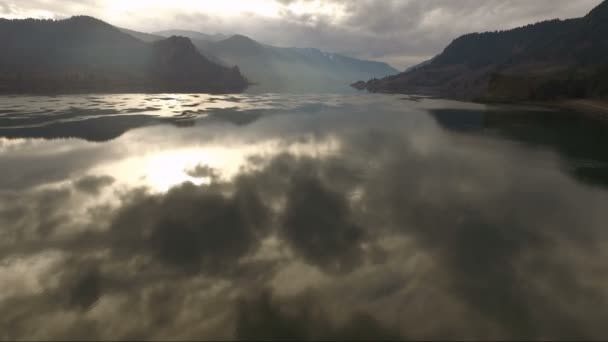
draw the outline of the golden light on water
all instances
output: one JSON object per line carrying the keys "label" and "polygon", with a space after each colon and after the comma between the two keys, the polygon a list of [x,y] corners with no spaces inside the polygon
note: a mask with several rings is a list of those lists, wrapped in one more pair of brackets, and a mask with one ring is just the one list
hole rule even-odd
{"label": "golden light on water", "polygon": [[124,183],[130,186],[143,186],[154,192],[165,192],[177,185],[188,182],[198,185],[209,184],[213,179],[208,175],[198,175],[193,171],[200,167],[213,171],[213,176],[223,180],[229,180],[240,173],[248,164],[249,159],[254,156],[271,157],[284,152],[297,156],[309,156],[318,157],[336,152],[341,144],[333,138],[322,142],[311,141],[294,143],[288,146],[282,145],[278,140],[274,140],[251,144],[240,142],[231,144],[191,147],[145,152],[139,155],[109,164],[93,171],[98,174],[112,174],[118,182]]}

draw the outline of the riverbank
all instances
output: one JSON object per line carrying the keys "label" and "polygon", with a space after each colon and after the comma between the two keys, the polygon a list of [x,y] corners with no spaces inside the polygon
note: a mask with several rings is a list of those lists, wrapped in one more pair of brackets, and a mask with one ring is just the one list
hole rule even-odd
{"label": "riverbank", "polygon": [[483,99],[478,99],[472,102],[491,105],[493,104],[510,105],[529,105],[555,108],[575,111],[584,115],[608,120],[608,100],[588,99],[576,99],[552,101],[502,101]]}
{"label": "riverbank", "polygon": [[608,119],[608,100],[603,100],[581,99],[579,100],[568,100],[560,102],[559,105],[560,107],[577,111]]}

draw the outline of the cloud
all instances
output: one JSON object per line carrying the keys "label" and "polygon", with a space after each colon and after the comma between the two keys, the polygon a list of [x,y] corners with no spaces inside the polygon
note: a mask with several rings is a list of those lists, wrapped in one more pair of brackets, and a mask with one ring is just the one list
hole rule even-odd
{"label": "cloud", "polygon": [[285,237],[292,245],[295,251],[301,254],[307,261],[334,272],[340,272],[352,269],[357,264],[362,253],[360,244],[363,240],[363,229],[352,222],[349,205],[342,194],[332,192],[322,185],[317,178],[300,178],[296,177],[287,196],[287,203],[284,215],[283,228]]}
{"label": "cloud", "polygon": [[57,146],[79,146],[73,141],[65,141],[56,141],[47,145],[40,142],[34,143],[27,148],[33,153],[29,154],[20,154],[6,153],[3,159],[6,163],[3,167],[3,171],[5,176],[0,179],[0,186],[4,189],[17,190],[63,180],[67,171],[77,173],[87,169],[102,159],[110,157],[112,153],[108,153],[94,146],[90,146],[84,149],[68,149],[56,153],[52,153]]}
{"label": "cloud", "polygon": [[383,325],[371,316],[363,313],[355,313],[345,322],[341,324],[334,322],[316,307],[310,305],[310,300],[316,300],[307,296],[282,302],[272,297],[271,293],[264,292],[251,298],[244,299],[239,302],[237,309],[236,336],[238,340],[293,341],[333,340],[338,341],[366,341],[371,340],[394,341],[404,340],[400,333]]}
{"label": "cloud", "polygon": [[67,304],[71,306],[84,310],[88,310],[99,300],[102,293],[101,284],[101,275],[99,269],[99,265],[92,262],[81,262],[77,261],[77,265],[66,267],[68,272],[63,274],[60,287],[66,289],[67,299]]}
{"label": "cloud", "polygon": [[218,171],[206,165],[198,165],[194,168],[189,170],[186,170],[186,173],[190,176],[196,178],[206,178],[215,179],[219,178]]}
{"label": "cloud", "polygon": [[62,209],[69,204],[72,198],[72,191],[68,188],[61,188],[57,189],[46,189],[41,191],[27,192],[7,192],[0,199],[1,206],[0,213],[0,222],[4,228],[2,232],[4,243],[8,245],[23,242],[39,236],[45,237],[51,234],[65,222],[70,218]]}
{"label": "cloud", "polygon": [[0,14],[7,15],[9,15],[13,14],[13,10],[12,9],[8,4],[4,2],[0,2]]}
{"label": "cloud", "polygon": [[105,187],[113,184],[115,180],[113,177],[107,176],[85,176],[77,181],[75,184],[76,189],[80,191],[94,195],[99,194],[101,189]]}
{"label": "cloud", "polygon": [[[213,273],[229,272],[234,264],[256,246],[266,216],[265,207],[255,195],[247,195],[247,189],[239,189],[233,196],[227,197],[216,188],[197,187],[191,184],[185,184],[171,190],[166,196],[151,195],[144,192],[136,192],[128,196],[110,224],[109,234],[93,235],[88,238],[103,244],[108,240],[116,243],[114,250],[119,255],[129,256],[134,251],[155,259],[170,268],[189,273],[208,272]],[[69,244],[78,244],[79,238]]]}

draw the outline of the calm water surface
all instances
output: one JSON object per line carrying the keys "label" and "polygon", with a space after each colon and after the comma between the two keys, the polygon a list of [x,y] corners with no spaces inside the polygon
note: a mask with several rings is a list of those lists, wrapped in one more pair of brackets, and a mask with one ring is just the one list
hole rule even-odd
{"label": "calm water surface", "polygon": [[426,98],[376,95],[269,95],[221,96],[195,95],[130,95],[34,97],[0,97],[0,339],[429,339],[607,339],[608,307],[608,124],[569,113],[534,107],[489,106]]}

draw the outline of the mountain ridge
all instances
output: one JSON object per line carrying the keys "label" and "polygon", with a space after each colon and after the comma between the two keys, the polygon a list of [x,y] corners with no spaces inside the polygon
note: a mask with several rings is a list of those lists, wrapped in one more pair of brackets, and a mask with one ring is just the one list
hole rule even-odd
{"label": "mountain ridge", "polygon": [[76,16],[64,20],[0,19],[0,39],[5,49],[0,56],[0,93],[60,93],[103,92],[240,92],[248,86],[248,81],[242,76],[237,68],[228,68],[213,63],[200,54],[188,38],[168,38],[151,43],[142,41],[107,23],[95,18],[86,16]]}
{"label": "mountain ridge", "polygon": [[171,30],[167,30],[155,32],[151,33],[154,35],[165,37],[167,38],[173,36],[182,36],[187,37],[194,40],[203,40],[216,41],[223,40],[229,38],[229,36],[219,33],[213,34],[209,34],[191,30],[185,30],[173,29]]}
{"label": "mountain ridge", "polygon": [[352,86],[374,92],[397,93],[417,93],[470,100],[474,99],[493,101],[540,101],[564,98],[581,98],[606,97],[606,77],[608,44],[608,1],[604,1],[584,17],[564,20],[549,20],[508,30],[466,34],[455,39],[430,63],[419,68],[381,79],[375,79],[365,82],[358,82]]}
{"label": "mountain ridge", "polygon": [[238,66],[243,74],[256,85],[254,89],[261,92],[278,92],[343,91],[345,85],[364,77],[382,77],[393,74],[398,73],[398,70],[383,62],[370,61],[362,60],[338,54],[327,52],[314,48],[278,47],[263,43],[241,34],[235,34],[221,41],[196,40],[196,34],[190,37],[201,53],[210,59],[227,66]]}

